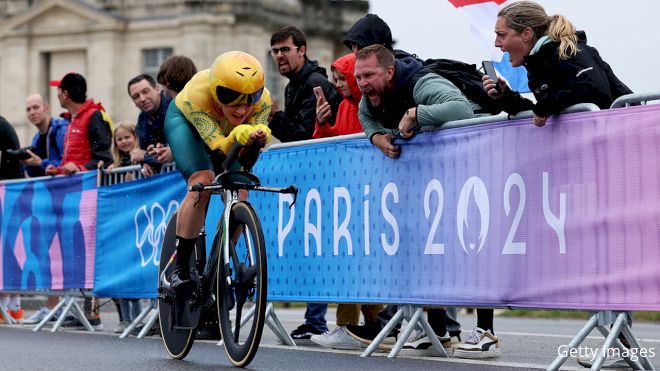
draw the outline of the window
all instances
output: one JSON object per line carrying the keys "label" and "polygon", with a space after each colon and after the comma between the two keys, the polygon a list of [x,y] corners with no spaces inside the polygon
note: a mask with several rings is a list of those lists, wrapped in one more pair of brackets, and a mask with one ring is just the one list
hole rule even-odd
{"label": "window", "polygon": [[173,54],[173,48],[156,48],[154,49],[143,49],[142,52],[143,59],[142,62],[142,72],[146,74],[151,75],[155,79],[161,64],[170,56]]}

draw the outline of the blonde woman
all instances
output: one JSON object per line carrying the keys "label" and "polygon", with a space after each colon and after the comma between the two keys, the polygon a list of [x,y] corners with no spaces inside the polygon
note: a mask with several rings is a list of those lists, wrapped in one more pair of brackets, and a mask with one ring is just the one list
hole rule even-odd
{"label": "blonde woman", "polygon": [[587,44],[586,34],[582,31],[577,31],[574,25],[565,17],[561,15],[548,16],[542,6],[532,1],[519,1],[507,5],[499,11],[495,29],[495,46],[508,53],[510,61],[513,67],[524,65],[527,69],[530,90],[537,99],[537,103],[533,104],[508,88],[505,81],[498,77],[498,82],[504,94],[497,94],[494,81],[484,76],[484,88],[493,99],[501,99],[505,110],[509,113],[532,109],[534,113],[534,125],[543,126],[550,115],[555,114],[572,105],[580,103],[594,103],[602,109],[607,109],[615,99],[622,95],[633,92],[617,78],[608,64],[602,60],[597,50]]}

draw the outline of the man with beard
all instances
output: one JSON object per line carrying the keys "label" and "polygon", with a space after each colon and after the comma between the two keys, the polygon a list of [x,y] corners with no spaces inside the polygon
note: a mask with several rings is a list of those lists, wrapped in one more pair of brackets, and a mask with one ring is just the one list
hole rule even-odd
{"label": "man with beard", "polygon": [[425,68],[417,59],[410,57],[395,60],[394,55],[385,46],[375,44],[360,50],[357,54],[355,75],[360,89],[363,95],[359,109],[359,118],[369,140],[390,158],[397,158],[400,153],[400,148],[392,142],[395,137],[410,138],[415,134],[417,128],[424,126],[439,126],[448,121],[472,118],[473,112],[467,100],[451,82]]}
{"label": "man with beard", "polygon": [[[328,81],[325,69],[318,66],[317,62],[307,58],[306,51],[306,39],[304,33],[295,27],[287,26],[272,35],[271,40],[271,54],[281,74],[290,80],[285,89],[285,111],[273,112],[269,126],[273,135],[281,141],[286,142],[311,139],[314,131],[316,118],[316,98],[312,89],[317,86],[321,87],[333,113],[328,122],[334,126],[336,112],[343,98],[332,84]],[[276,111],[275,104],[272,111]]]}

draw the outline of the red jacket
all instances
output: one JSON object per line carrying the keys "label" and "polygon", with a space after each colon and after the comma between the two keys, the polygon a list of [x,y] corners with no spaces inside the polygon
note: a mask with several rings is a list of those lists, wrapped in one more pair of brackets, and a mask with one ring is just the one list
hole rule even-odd
{"label": "red jacket", "polygon": [[315,125],[315,130],[313,134],[313,138],[320,138],[364,132],[358,118],[358,107],[362,95],[359,89],[354,74],[356,56],[352,53],[337,59],[331,66],[332,70],[337,70],[344,74],[352,95],[349,99],[345,97],[339,106],[334,127],[327,123],[319,125],[318,120]]}
{"label": "red jacket", "polygon": [[63,165],[69,162],[74,162],[82,172],[88,170],[84,165],[92,160],[92,152],[88,132],[91,116],[98,110],[104,111],[104,108],[99,104],[93,102],[90,98],[83,105],[79,111],[69,124],[65,140],[64,153],[61,163]]}

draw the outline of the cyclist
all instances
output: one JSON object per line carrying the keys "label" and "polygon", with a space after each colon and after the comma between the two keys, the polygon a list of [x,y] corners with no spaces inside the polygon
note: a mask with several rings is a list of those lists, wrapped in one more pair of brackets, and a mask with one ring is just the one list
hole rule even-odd
{"label": "cyclist", "polygon": [[[266,125],[272,102],[269,91],[264,87],[264,74],[260,62],[252,55],[238,51],[230,51],[217,57],[210,68],[199,72],[188,82],[169,107],[165,121],[165,133],[171,148],[176,165],[186,180],[188,187],[200,183],[207,185],[213,182],[215,174],[223,171],[222,164],[232,146],[237,141],[244,145],[231,170],[238,169],[242,166],[254,163],[260,149],[268,143],[271,131]],[[177,257],[170,281],[173,288],[179,292],[187,291],[195,285],[191,279],[189,261],[199,233],[205,220],[206,207],[211,194],[188,191],[179,209],[176,224],[176,245]],[[241,200],[247,199],[247,190],[240,193]]]}

